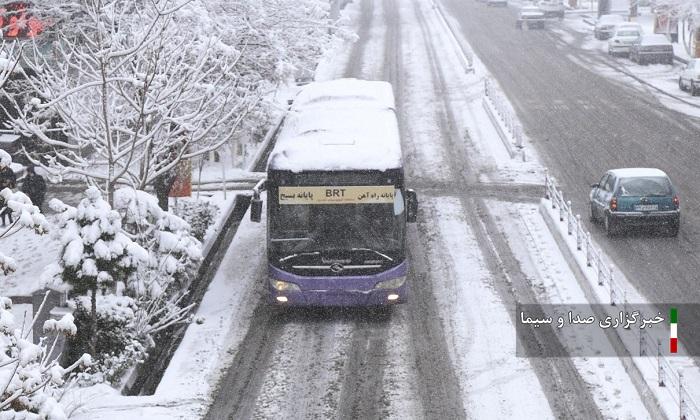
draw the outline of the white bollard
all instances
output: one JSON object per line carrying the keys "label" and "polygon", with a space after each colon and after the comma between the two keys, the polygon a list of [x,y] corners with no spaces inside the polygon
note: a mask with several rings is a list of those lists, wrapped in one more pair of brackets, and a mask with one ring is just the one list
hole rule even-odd
{"label": "white bollard", "polygon": [[560,212],[559,217],[560,215],[560,221],[564,221],[565,213],[566,209],[565,208],[565,204],[563,200],[563,195],[560,190],[557,190],[558,196],[560,202],[559,204]]}
{"label": "white bollard", "polygon": [[570,237],[573,233],[573,214],[571,208],[571,200],[567,201],[567,232]]}
{"label": "white bollard", "polygon": [[576,214],[576,236],[577,250],[581,251],[582,249],[582,239],[583,233],[581,225],[581,218],[580,214]]}
{"label": "white bollard", "polygon": [[550,185],[549,175],[548,170],[547,168],[544,169],[545,181],[545,191],[544,198],[546,199],[550,199],[549,189]]}
{"label": "white bollard", "polygon": [[611,264],[609,267],[609,276],[610,298],[610,302],[611,306],[616,306],[617,296],[615,289],[613,274],[613,267]]}
{"label": "white bollard", "polygon": [[603,264],[600,255],[596,254],[598,273],[598,285],[601,286],[604,284],[603,281]]}
{"label": "white bollard", "polygon": [[657,355],[658,377],[658,383],[659,387],[665,387],[665,373],[662,365],[661,358],[662,357],[661,352],[661,343],[660,339],[657,339]]}
{"label": "white bollard", "polygon": [[593,261],[593,254],[592,243],[591,239],[590,232],[586,232],[586,243],[587,251],[586,249],[587,259],[587,266],[591,268]]}

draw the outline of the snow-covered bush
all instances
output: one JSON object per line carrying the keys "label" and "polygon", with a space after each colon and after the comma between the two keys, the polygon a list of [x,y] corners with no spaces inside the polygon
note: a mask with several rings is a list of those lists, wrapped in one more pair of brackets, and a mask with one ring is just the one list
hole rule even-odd
{"label": "snow-covered bush", "polygon": [[[78,383],[83,386],[106,382],[114,386],[119,386],[125,372],[145,359],[146,349],[136,335],[134,325],[136,319],[135,315],[139,310],[134,299],[125,296],[106,295],[97,297],[97,339],[93,364],[87,369],[77,374]],[[80,354],[80,349],[89,347],[89,338],[84,333],[67,338],[67,350],[64,354],[64,360],[75,360]],[[87,326],[91,323],[91,317],[89,307],[90,303],[87,298],[81,297],[72,301],[71,305],[74,309],[75,324]]]}
{"label": "snow-covered bush", "polygon": [[105,381],[117,385],[126,370],[145,357],[147,349],[155,344],[154,335],[177,323],[187,322],[191,305],[182,305],[187,288],[201,258],[201,243],[189,233],[190,227],[184,220],[159,208],[156,197],[145,192],[127,188],[114,191],[114,209],[104,200],[100,191],[91,186],[86,192],[87,197],[75,208],[53,199],[49,205],[59,213],[60,238],[63,248],[59,265],[46,271],[46,275],[70,284],[74,293],[81,295],[89,292],[91,296],[79,296],[73,300],[76,310],[76,322],[83,333],[69,341],[68,361],[88,348],[96,359],[91,371],[80,376],[83,384]]}
{"label": "snow-covered bush", "polygon": [[149,343],[153,343],[153,335],[177,323],[189,321],[188,315],[191,305],[183,306],[182,302],[202,257],[201,242],[192,235],[190,225],[181,218],[159,207],[157,198],[145,192],[123,187],[115,192],[115,208],[122,216],[124,228],[139,245],[149,251],[149,263],[139,267],[136,273],[129,278],[124,292],[135,299],[140,309],[136,314],[135,327],[139,337]]}
{"label": "snow-covered bush", "polygon": [[60,336],[74,336],[77,330],[71,314],[65,314],[61,320],[47,320],[44,325],[44,331],[56,335],[52,341],[42,339],[38,345],[28,341],[26,332],[18,327],[10,310],[12,303],[8,298],[0,297],[0,383],[2,387],[0,398],[0,419],[32,419],[63,420],[68,418],[59,402],[67,376],[79,367],[91,365],[91,357],[86,354],[77,356],[74,363],[64,369],[55,359],[51,359],[51,354]]}
{"label": "snow-covered bush", "polygon": [[174,210],[177,215],[185,220],[190,226],[190,231],[192,235],[200,241],[203,241],[208,228],[213,224],[217,213],[219,212],[219,208],[214,204],[205,201],[197,200],[179,200]]}
{"label": "snow-covered bush", "polygon": [[[0,193],[0,197],[13,212],[15,216],[14,221],[6,228],[0,229],[0,239],[7,237],[24,228],[32,229],[36,234],[44,234],[48,232],[48,223],[44,216],[40,211],[38,207],[34,206],[28,196],[21,192],[14,192],[6,187]],[[10,256],[5,255],[0,252],[0,270],[5,275],[16,270],[17,266],[15,260]],[[5,152],[0,150],[0,160],[6,160],[10,156]]]}

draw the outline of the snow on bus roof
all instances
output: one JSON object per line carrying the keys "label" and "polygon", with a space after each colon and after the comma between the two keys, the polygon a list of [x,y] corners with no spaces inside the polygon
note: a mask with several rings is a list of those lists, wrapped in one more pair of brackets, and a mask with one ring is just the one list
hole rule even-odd
{"label": "snow on bus roof", "polygon": [[342,79],[334,81],[315,83],[309,85],[300,92],[292,108],[286,117],[275,147],[268,161],[268,169],[289,170],[295,172],[333,170],[385,170],[402,166],[399,132],[395,114],[391,85],[385,82],[365,81],[354,79]]}
{"label": "snow on bus roof", "polygon": [[613,174],[618,178],[639,177],[667,177],[666,173],[659,169],[653,168],[620,168],[608,171]]}
{"label": "snow on bus roof", "polygon": [[369,81],[351,78],[347,78],[328,81],[312,83],[306,86],[299,92],[294,100],[293,108],[298,110],[314,106],[323,106],[332,103],[336,103],[343,104],[339,101],[355,101],[375,104],[374,106],[389,108],[394,108],[394,99],[392,87],[388,82],[378,81]]}

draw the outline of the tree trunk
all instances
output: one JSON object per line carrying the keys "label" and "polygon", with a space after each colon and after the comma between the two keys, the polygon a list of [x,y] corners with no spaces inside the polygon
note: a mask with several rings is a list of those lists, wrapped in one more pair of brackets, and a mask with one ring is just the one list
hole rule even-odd
{"label": "tree trunk", "polygon": [[94,358],[96,355],[97,329],[97,320],[96,301],[97,285],[91,289],[91,310],[90,331],[89,352]]}

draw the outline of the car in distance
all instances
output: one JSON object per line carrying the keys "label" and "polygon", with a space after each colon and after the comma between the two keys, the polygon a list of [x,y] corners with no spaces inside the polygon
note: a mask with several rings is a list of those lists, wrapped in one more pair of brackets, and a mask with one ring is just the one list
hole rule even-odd
{"label": "car in distance", "polygon": [[653,168],[621,168],[607,171],[598,183],[591,185],[590,199],[591,221],[602,221],[608,236],[613,236],[619,232],[625,227],[646,226],[653,225],[665,227],[669,235],[677,236],[680,223],[680,204],[679,195],[668,177],[663,171]]}
{"label": "car in distance", "polygon": [[639,38],[643,33],[641,25],[634,23],[625,23],[616,25],[615,31],[611,38],[608,41],[608,54],[613,56],[620,55],[628,56],[630,50],[631,44]]}
{"label": "car in distance", "polygon": [[594,28],[594,35],[596,39],[605,40],[611,37],[615,29],[616,25],[624,21],[624,17],[620,15],[610,14],[602,15],[596,22]]}
{"label": "car in distance", "polygon": [[688,89],[692,96],[694,96],[700,93],[700,58],[689,59],[687,64],[679,74],[679,87],[682,91]]}
{"label": "car in distance", "polygon": [[516,28],[521,29],[525,26],[529,29],[532,28],[544,28],[545,24],[545,15],[543,11],[538,7],[533,5],[526,5],[520,9],[516,23]]}
{"label": "car in distance", "polygon": [[487,7],[488,6],[501,6],[505,7],[508,5],[508,1],[506,0],[486,0]]}
{"label": "car in distance", "polygon": [[672,44],[666,36],[662,34],[647,34],[641,36],[635,41],[630,46],[629,58],[633,61],[639,64],[658,63],[673,64],[673,60],[674,56]]}
{"label": "car in distance", "polygon": [[560,19],[564,19],[566,6],[564,5],[563,1],[559,0],[542,0],[537,3],[537,5],[544,13],[546,18],[550,18],[555,17]]}

